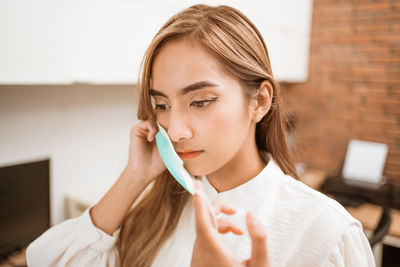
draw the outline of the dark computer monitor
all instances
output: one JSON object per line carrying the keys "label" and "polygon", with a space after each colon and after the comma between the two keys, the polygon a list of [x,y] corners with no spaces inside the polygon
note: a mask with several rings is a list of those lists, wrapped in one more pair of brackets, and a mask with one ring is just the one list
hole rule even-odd
{"label": "dark computer monitor", "polygon": [[45,160],[9,166],[0,167],[0,258],[14,251],[25,247],[47,229],[50,227],[50,214],[49,173],[50,159]]}

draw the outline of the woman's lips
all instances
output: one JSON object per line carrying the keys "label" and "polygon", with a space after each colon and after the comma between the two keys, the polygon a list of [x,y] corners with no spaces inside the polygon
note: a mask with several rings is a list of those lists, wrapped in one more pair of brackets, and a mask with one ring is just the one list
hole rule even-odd
{"label": "woman's lips", "polygon": [[202,151],[197,151],[181,152],[177,152],[177,153],[181,159],[185,160],[190,159],[192,159],[196,157],[202,153],[204,151],[200,150]]}

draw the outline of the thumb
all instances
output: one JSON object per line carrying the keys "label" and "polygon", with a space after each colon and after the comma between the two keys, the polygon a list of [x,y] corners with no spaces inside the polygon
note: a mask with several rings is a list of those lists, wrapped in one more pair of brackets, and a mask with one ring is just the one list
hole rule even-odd
{"label": "thumb", "polygon": [[247,212],[247,224],[248,230],[252,244],[252,253],[250,262],[251,262],[250,266],[255,267],[265,267],[269,266],[268,261],[267,249],[266,240],[266,234],[264,229],[262,225],[256,217],[253,211]]}
{"label": "thumb", "polygon": [[201,182],[197,180],[195,180],[195,184],[196,192],[194,196],[194,201],[195,221],[197,234],[212,239],[212,235],[214,227],[213,228],[212,222],[210,218],[209,212],[204,201],[200,195],[200,194],[205,192],[204,191]]}

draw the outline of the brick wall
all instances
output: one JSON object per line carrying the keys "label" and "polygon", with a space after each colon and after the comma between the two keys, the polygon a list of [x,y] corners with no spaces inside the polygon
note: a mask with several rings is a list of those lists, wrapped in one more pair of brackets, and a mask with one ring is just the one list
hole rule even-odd
{"label": "brick wall", "polygon": [[384,173],[400,189],[400,1],[356,1],[314,0],[308,82],[293,84],[283,84],[287,110],[297,117],[296,128],[298,152],[296,158],[310,166],[324,169],[331,172],[337,172],[341,170],[349,139],[357,139],[387,143],[389,150]]}

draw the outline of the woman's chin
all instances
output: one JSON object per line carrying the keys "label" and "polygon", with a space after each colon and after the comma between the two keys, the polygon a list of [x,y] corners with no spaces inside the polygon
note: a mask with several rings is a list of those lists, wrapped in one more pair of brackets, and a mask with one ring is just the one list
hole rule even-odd
{"label": "woman's chin", "polygon": [[187,170],[190,175],[195,176],[205,176],[209,175],[209,174],[214,172],[215,170],[208,167],[202,166],[198,164],[191,166],[191,164],[185,164],[185,169]]}
{"label": "woman's chin", "polygon": [[187,169],[188,173],[192,176],[200,176],[207,175],[204,171],[198,170],[191,170]]}

